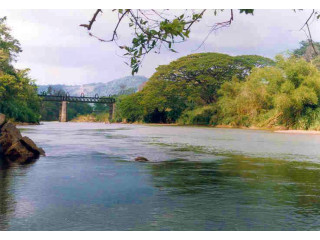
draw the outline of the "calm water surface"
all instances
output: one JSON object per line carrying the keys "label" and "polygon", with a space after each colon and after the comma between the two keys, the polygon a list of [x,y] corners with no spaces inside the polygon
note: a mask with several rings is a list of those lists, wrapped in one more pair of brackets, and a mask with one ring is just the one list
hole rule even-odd
{"label": "calm water surface", "polygon": [[[298,135],[249,130],[167,126],[156,126],[85,123],[43,123],[43,125],[22,127],[23,134],[31,138],[46,151],[47,156],[30,165],[0,169],[0,230],[320,230],[320,135]],[[147,157],[152,162],[140,163],[132,161],[138,156]]]}

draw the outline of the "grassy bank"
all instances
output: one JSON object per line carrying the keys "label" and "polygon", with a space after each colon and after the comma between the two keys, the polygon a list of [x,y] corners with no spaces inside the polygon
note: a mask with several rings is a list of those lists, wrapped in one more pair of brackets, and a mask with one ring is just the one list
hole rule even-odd
{"label": "grassy bank", "polygon": [[92,113],[94,114],[81,115],[71,120],[71,122],[99,122],[110,123],[109,118],[109,114],[107,113],[102,113],[96,114]]}

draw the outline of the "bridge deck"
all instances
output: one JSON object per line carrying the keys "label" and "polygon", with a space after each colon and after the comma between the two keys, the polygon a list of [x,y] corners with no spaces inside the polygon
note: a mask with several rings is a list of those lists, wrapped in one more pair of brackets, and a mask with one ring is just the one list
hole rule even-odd
{"label": "bridge deck", "polygon": [[52,101],[61,102],[65,101],[70,102],[74,102],[93,103],[104,103],[106,104],[115,103],[115,99],[111,97],[87,97],[81,96],[83,97],[72,96],[64,95],[66,96],[54,95],[37,95],[42,98],[43,101]]}

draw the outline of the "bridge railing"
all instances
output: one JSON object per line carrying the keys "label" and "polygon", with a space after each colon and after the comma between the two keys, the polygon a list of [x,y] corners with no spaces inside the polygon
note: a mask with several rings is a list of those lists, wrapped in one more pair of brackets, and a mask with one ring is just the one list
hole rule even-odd
{"label": "bridge railing", "polygon": [[63,95],[48,95],[44,93],[37,95],[42,98],[43,101],[53,101],[60,102],[64,101],[71,102],[75,102],[94,103],[101,103],[108,104],[115,103],[115,99],[111,97],[99,97],[96,93],[96,96],[94,97],[86,97],[82,94],[79,98],[79,96],[70,96],[69,94]]}

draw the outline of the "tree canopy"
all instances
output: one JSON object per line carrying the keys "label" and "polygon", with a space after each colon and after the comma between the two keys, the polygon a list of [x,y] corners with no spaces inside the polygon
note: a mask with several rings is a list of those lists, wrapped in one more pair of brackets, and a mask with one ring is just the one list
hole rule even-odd
{"label": "tree canopy", "polygon": [[19,70],[14,68],[12,64],[16,59],[21,50],[19,41],[12,36],[9,29],[6,24],[6,17],[0,19],[0,100],[0,112],[5,114],[10,118],[12,118],[17,121],[28,122],[38,122],[40,117],[39,111],[40,103],[39,99],[37,95],[36,86],[34,80],[29,77],[28,74],[29,69]]}
{"label": "tree canopy", "polygon": [[[151,77],[144,87],[141,92],[130,98],[140,108],[138,112],[143,112],[143,119],[148,122],[155,122],[159,121],[166,122],[172,122],[176,121],[184,110],[193,108],[216,102],[218,96],[217,92],[223,83],[231,80],[234,75],[239,79],[244,79],[250,72],[253,67],[260,67],[269,66],[274,64],[273,60],[264,57],[252,55],[237,56],[233,57],[225,54],[215,53],[200,53],[186,56],[174,61],[167,65],[159,66],[156,71]],[[129,115],[132,115],[131,107],[121,108],[121,104],[119,108]],[[124,100],[130,105],[129,97]]]}

